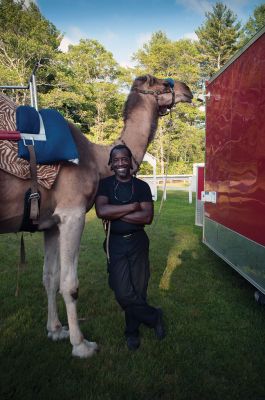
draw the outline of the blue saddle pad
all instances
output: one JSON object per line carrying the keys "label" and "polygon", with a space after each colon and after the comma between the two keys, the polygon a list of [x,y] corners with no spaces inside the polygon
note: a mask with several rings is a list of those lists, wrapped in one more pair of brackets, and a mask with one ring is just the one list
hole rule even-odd
{"label": "blue saddle pad", "polygon": [[[71,161],[78,162],[79,155],[68,124],[62,115],[57,110],[49,109],[43,109],[39,111],[42,118],[47,141],[34,141],[34,145],[36,156],[36,160],[38,164],[52,164],[61,161]],[[38,122],[39,120],[38,112],[34,109],[29,111],[28,106],[21,106],[17,108],[23,107],[25,109],[19,111],[19,117],[17,120],[17,129],[23,133],[39,133],[39,130],[34,132],[29,131],[30,128],[35,129],[37,125],[34,114],[34,111],[37,113]],[[18,143],[18,156],[27,160],[29,160],[29,152],[26,146],[25,146],[22,139]],[[32,116],[35,121],[35,123],[25,121]],[[27,144],[31,144],[31,141],[26,141]]]}
{"label": "blue saddle pad", "polygon": [[16,110],[16,119],[17,127],[20,132],[25,133],[38,134],[40,130],[40,121],[38,113],[35,108],[34,108],[30,106],[18,106]]}

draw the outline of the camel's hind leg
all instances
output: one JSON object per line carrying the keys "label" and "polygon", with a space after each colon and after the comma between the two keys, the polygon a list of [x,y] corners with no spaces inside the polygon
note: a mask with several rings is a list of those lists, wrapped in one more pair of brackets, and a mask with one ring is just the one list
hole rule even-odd
{"label": "camel's hind leg", "polygon": [[54,340],[58,340],[65,339],[69,337],[69,330],[62,326],[60,320],[59,322],[56,299],[56,295],[59,290],[60,271],[59,248],[59,230],[57,226],[53,228],[44,232],[44,236],[45,254],[43,272],[43,283],[45,287],[47,293],[48,303],[48,316],[47,325],[48,337]]}
{"label": "camel's hind leg", "polygon": [[78,288],[79,284],[77,274],[79,248],[85,221],[85,210],[77,208],[73,209],[56,209],[56,213],[60,218],[59,228],[60,230],[60,262],[61,266],[60,283],[60,291],[63,296],[66,305],[71,344],[73,345],[72,355],[80,357],[87,357],[92,356],[97,349],[97,344],[94,342],[89,342],[84,339],[79,327],[76,306],[78,295]]}

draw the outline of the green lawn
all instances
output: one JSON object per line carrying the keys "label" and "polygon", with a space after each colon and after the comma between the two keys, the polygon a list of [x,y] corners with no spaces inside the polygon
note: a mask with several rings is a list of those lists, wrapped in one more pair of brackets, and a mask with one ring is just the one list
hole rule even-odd
{"label": "green lawn", "polygon": [[[83,360],[72,358],[70,341],[53,343],[46,338],[46,296],[42,283],[42,267],[43,259],[42,236],[26,234],[27,267],[19,275],[19,296],[15,298],[20,235],[1,235],[0,240],[0,278],[1,292],[0,315],[0,400],[52,399],[69,400],[82,399],[189,400],[260,400],[265,399],[265,309],[254,302],[253,287],[201,243],[202,229],[194,226],[194,205],[188,205],[188,192],[169,191],[159,219],[147,231],[151,240],[150,256],[151,262],[151,278],[149,288],[149,299],[151,304],[163,307],[167,331],[167,338],[160,343],[155,340],[153,332],[143,327],[141,331],[142,337],[140,350],[133,353],[128,351],[123,338],[123,316],[107,284],[106,263],[102,247],[103,231],[100,221],[96,219],[94,211],[89,213],[80,251],[79,270],[80,287],[78,309],[81,327],[85,337],[98,343],[101,349],[98,355],[90,359]],[[62,322],[67,323],[63,300],[58,296],[60,314]]]}

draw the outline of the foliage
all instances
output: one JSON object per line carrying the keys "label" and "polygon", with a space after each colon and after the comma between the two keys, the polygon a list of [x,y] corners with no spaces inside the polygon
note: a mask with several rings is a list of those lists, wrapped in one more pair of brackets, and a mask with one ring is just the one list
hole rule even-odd
{"label": "foliage", "polygon": [[244,44],[252,38],[260,29],[264,27],[265,23],[265,4],[261,4],[261,5],[256,7],[253,13],[253,17],[251,15],[247,22],[243,28],[244,39],[242,44]]}
{"label": "foliage", "polygon": [[69,46],[69,52],[58,54],[53,66],[53,71],[52,84],[48,93],[43,96],[42,104],[47,103],[53,98],[53,106],[60,110],[66,117],[79,124],[84,133],[88,133],[92,127],[99,136],[94,138],[96,142],[104,142],[104,136],[108,137],[109,133],[104,134],[102,130],[105,125],[110,126],[107,122],[108,119],[118,119],[121,115],[121,110],[124,99],[124,96],[118,92],[117,79],[120,73],[118,65],[110,52],[106,51],[104,47],[96,40],[81,40],[79,44]]}
{"label": "foliage", "polygon": [[108,52],[98,41],[89,39],[81,39],[78,45],[70,45],[68,52],[62,55],[61,59],[65,61],[65,63],[73,75],[81,82],[85,84],[89,84],[98,80],[107,80],[111,81],[117,77],[117,64],[113,58],[112,53]]}
{"label": "foliage", "polygon": [[[198,43],[188,39],[170,40],[164,32],[158,31],[152,34],[151,38],[134,55],[137,66],[133,68],[125,68],[118,65],[113,56],[101,43],[93,39],[81,39],[77,45],[70,45],[67,53],[59,52],[58,47],[62,36],[55,26],[43,17],[35,3],[22,0],[0,0],[0,77],[3,84],[26,84],[36,60],[43,59],[37,76],[40,107],[52,107],[57,109],[68,119],[76,123],[89,139],[97,143],[110,143],[117,137],[122,128],[122,109],[129,88],[135,76],[149,73],[159,77],[169,77],[186,82],[196,94],[206,77],[213,73],[226,62],[240,45],[242,36],[246,37],[258,29],[264,21],[264,5],[257,7],[242,31],[235,15],[224,3],[218,2],[213,6],[212,12],[206,13],[205,23],[195,31],[200,39]],[[180,104],[174,112],[170,124],[167,118],[161,118],[155,139],[148,151],[158,159],[158,173],[169,171],[173,173],[190,172],[192,163],[204,161],[204,113],[200,111],[199,105],[194,102],[193,106]],[[25,94],[18,93],[15,100],[23,103],[27,100]],[[149,168],[146,164],[143,169]]]}
{"label": "foliage", "polygon": [[192,173],[192,164],[195,162],[204,162],[204,138],[205,134],[204,130],[197,127],[197,120],[201,120],[202,116],[200,110],[196,107],[191,107],[186,104],[178,104],[176,111],[173,112],[172,115],[160,120],[158,131],[155,140],[147,150],[159,160],[158,169],[158,174],[163,174],[167,172],[173,174]]}
{"label": "foliage", "polygon": [[188,82],[191,87],[196,83],[199,78],[199,70],[198,65],[199,55],[195,45],[191,40],[187,39],[176,41],[172,41],[168,39],[165,33],[158,31],[152,35],[150,41],[144,44],[143,47],[136,52],[133,57],[138,64],[136,70],[139,75],[139,70],[143,73],[149,73],[161,78],[170,77],[177,80],[181,80],[185,82]]}
{"label": "foliage", "polygon": [[[160,119],[158,130],[154,141],[148,149],[149,152],[156,157],[159,162],[158,167],[158,173],[164,174],[169,167],[175,173],[183,173],[183,165],[178,163],[187,163],[186,170],[190,170],[190,163],[197,161],[203,158],[203,149],[201,133],[204,132],[196,127],[195,120],[203,119],[202,114],[196,106],[192,107],[181,104],[177,106],[177,111],[173,113],[171,119],[165,118]],[[142,48],[134,56],[134,60],[138,62],[137,71],[142,69],[143,73],[149,73],[161,78],[169,76],[175,79],[187,82],[191,88],[196,88],[199,77],[199,61],[201,59],[196,46],[191,40],[184,40],[172,41],[168,39],[164,32],[159,31],[153,34],[149,42],[144,44]],[[149,166],[143,165],[143,173],[148,170]]]}
{"label": "foliage", "polygon": [[233,55],[240,46],[239,42],[241,35],[240,29],[241,25],[240,22],[236,22],[237,16],[227,6],[220,2],[217,2],[213,7],[212,12],[206,12],[206,20],[203,25],[196,30],[199,41],[197,45],[198,49],[202,56],[201,64],[202,70],[202,75],[208,77],[212,75],[222,67]]}
{"label": "foliage", "polygon": [[[17,1],[11,0],[0,0],[0,80],[2,85],[17,85],[22,86],[26,84],[36,62],[42,59],[50,58],[54,57],[60,42],[61,35],[54,25],[42,16],[37,6],[31,1],[27,7],[25,1],[21,0]],[[25,101],[25,93],[19,93]],[[15,100],[18,100],[18,93]],[[42,78],[40,73],[39,78]]]}

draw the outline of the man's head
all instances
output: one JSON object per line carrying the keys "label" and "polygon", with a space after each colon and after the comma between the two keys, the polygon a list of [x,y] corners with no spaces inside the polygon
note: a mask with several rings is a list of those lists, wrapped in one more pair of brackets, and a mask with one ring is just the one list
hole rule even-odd
{"label": "man's head", "polygon": [[116,146],[111,150],[108,165],[111,165],[111,170],[113,170],[117,178],[121,180],[127,180],[130,176],[130,169],[132,169],[132,154],[129,148],[125,145],[121,144]]}

